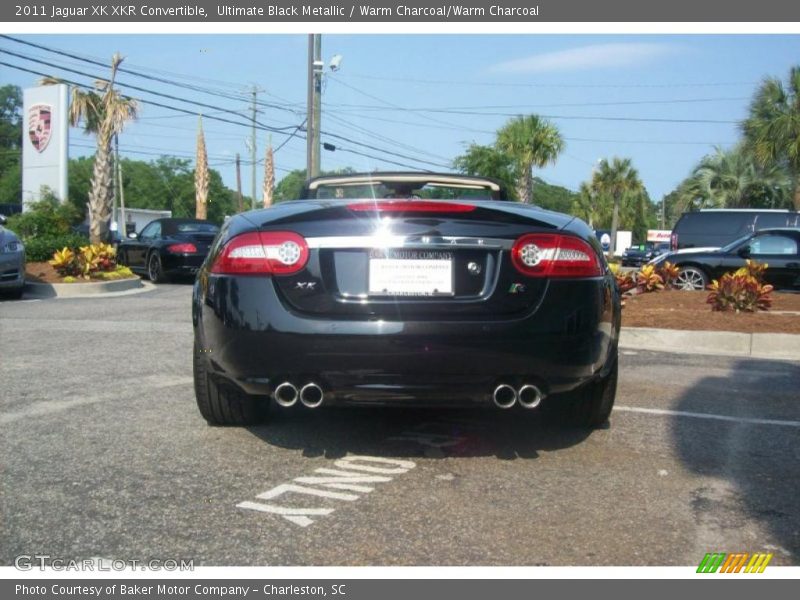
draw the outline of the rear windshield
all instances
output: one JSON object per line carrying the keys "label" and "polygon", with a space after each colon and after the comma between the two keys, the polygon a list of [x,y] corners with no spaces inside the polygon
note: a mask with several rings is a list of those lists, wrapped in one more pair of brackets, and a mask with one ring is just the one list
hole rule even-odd
{"label": "rear windshield", "polygon": [[176,231],[182,233],[211,233],[215,234],[219,231],[219,227],[211,223],[191,223],[179,223],[176,227]]}
{"label": "rear windshield", "polygon": [[391,198],[398,198],[450,200],[488,200],[492,198],[492,191],[487,188],[431,184],[425,184],[421,185],[385,183],[376,182],[371,184],[346,185],[338,184],[320,184],[316,190],[316,198],[323,199],[359,199],[370,198],[374,199]]}

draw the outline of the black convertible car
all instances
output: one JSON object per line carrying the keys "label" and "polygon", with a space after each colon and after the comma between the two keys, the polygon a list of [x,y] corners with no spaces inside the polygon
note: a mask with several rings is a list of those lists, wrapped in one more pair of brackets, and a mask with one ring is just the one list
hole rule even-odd
{"label": "black convertible car", "polygon": [[616,390],[620,303],[617,288],[592,230],[577,218],[506,200],[504,189],[496,181],[468,176],[402,173],[318,177],[307,182],[303,199],[237,215],[226,221],[198,275],[193,294],[195,396],[202,416],[213,425],[249,425],[264,420],[270,400],[279,407],[347,404],[466,405],[554,409],[584,427],[603,424],[611,412]]}
{"label": "black convertible car", "polygon": [[132,237],[121,242],[117,249],[117,263],[123,265],[127,265],[132,271],[147,275],[152,282],[161,283],[168,281],[171,277],[196,274],[208,253],[210,246],[219,230],[218,226],[207,221],[194,219],[165,218],[153,221],[146,225],[138,235],[132,233]]}
{"label": "black convertible car", "polygon": [[769,265],[764,274],[764,281],[778,289],[800,289],[800,228],[772,228],[745,235],[718,249],[694,250],[681,250],[660,255],[650,263],[658,264],[666,260],[680,268],[676,283],[683,290],[701,290],[706,288],[710,282],[745,265],[747,259],[752,259]]}

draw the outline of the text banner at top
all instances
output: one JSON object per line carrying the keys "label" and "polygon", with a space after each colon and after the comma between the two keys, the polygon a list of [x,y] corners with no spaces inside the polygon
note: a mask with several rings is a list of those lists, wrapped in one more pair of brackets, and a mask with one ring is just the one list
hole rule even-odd
{"label": "text banner at top", "polygon": [[84,0],[59,0],[55,2],[20,2],[0,3],[0,22],[212,22],[399,22],[618,22],[800,22],[800,3],[777,0],[675,0],[668,2],[649,2],[637,0],[505,0],[495,3],[472,1],[450,3],[439,0],[423,0],[356,2],[330,2],[242,0],[223,2],[216,0],[152,0],[121,2],[111,2]]}

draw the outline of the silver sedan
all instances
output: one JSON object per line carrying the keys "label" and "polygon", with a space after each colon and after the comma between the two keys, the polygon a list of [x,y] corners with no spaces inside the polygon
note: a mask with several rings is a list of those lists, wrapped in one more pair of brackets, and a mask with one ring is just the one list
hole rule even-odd
{"label": "silver sedan", "polygon": [[15,233],[5,228],[5,218],[0,214],[0,295],[15,298],[20,298],[23,292],[25,277],[25,251],[24,246]]}

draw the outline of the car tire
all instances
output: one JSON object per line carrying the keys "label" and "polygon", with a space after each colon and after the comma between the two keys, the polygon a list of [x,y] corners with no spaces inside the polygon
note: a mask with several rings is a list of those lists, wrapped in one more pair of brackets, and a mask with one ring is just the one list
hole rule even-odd
{"label": "car tire", "polygon": [[705,290],[709,283],[709,279],[705,272],[700,268],[693,265],[689,265],[681,267],[675,281],[675,287],[682,290],[692,291]]}
{"label": "car tire", "polygon": [[601,427],[606,424],[612,411],[616,395],[618,375],[618,366],[617,349],[608,360],[612,361],[607,373],[598,379],[568,394],[555,396],[546,400],[542,407],[546,418],[555,424],[584,429],[592,429]]}
{"label": "car tire", "polygon": [[125,253],[125,252],[119,249],[117,251],[116,260],[116,264],[119,266],[126,266],[127,264]]}
{"label": "car tire", "polygon": [[571,421],[573,425],[584,428],[597,428],[605,425],[608,421],[614,405],[617,390],[618,372],[618,364],[617,353],[615,349],[612,363],[608,373],[596,381],[584,387],[583,393],[572,407]]}
{"label": "car tire", "polygon": [[19,289],[8,290],[2,293],[7,299],[18,300],[22,298],[24,290],[24,287],[20,287]]}
{"label": "car tire", "polygon": [[158,251],[153,251],[148,255],[147,266],[147,273],[150,280],[154,283],[165,283],[168,281],[168,277],[164,274],[163,267]]}
{"label": "car tire", "polygon": [[232,385],[220,383],[213,380],[208,371],[207,359],[200,351],[195,342],[193,349],[193,374],[196,400],[200,413],[210,426],[243,426],[260,424],[266,420],[268,404],[265,400],[247,394]]}

